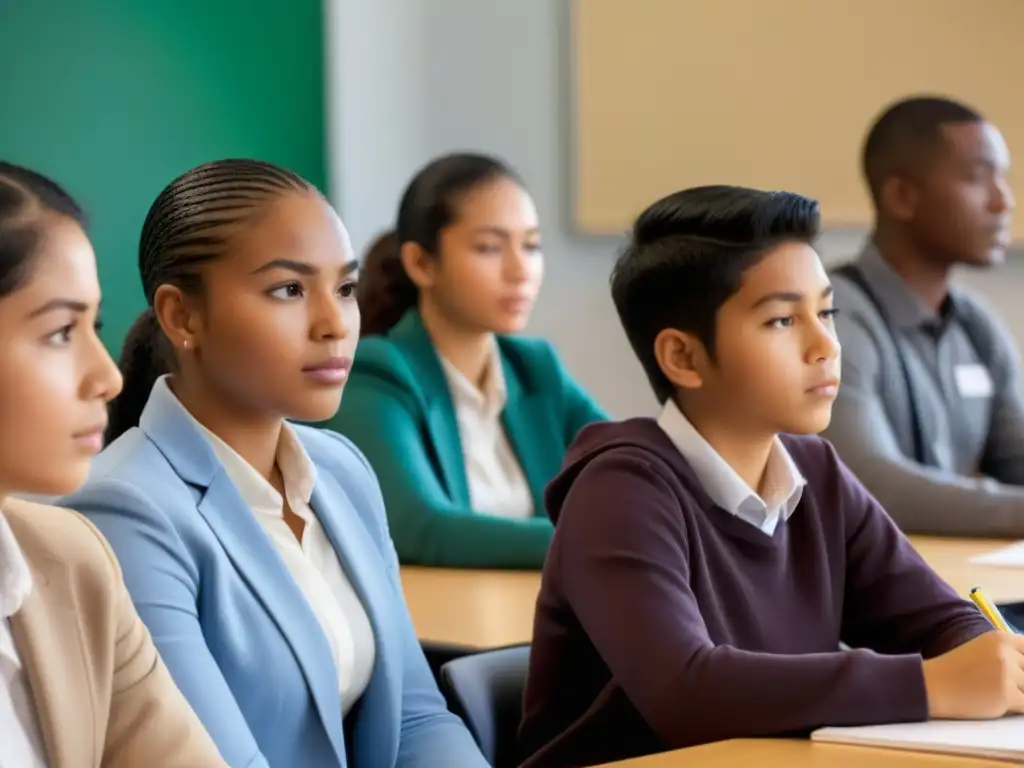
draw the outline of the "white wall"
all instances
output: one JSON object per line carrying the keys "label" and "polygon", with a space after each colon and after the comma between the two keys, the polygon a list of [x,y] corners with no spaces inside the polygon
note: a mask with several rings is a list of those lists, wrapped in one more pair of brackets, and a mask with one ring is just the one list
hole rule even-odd
{"label": "white wall", "polygon": [[[548,277],[529,330],[554,341],[570,370],[615,417],[655,412],[655,403],[616,319],[606,283],[619,244],[614,240],[579,236],[571,226],[571,81],[568,0],[326,0],[332,130],[332,193],[360,251],[372,235],[392,223],[401,190],[416,167],[443,152],[470,148],[497,153],[515,165],[526,178],[542,216]],[[986,297],[1024,341],[1024,263],[1011,263],[997,272],[968,274],[964,280]],[[861,233],[829,232],[819,248],[828,261],[843,260],[860,248]],[[850,159],[850,173],[857,173],[856,157]]]}

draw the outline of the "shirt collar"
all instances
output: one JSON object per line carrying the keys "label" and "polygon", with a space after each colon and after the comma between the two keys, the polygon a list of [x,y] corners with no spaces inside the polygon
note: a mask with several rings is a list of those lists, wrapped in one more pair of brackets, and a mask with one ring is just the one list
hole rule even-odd
{"label": "shirt collar", "polygon": [[658,420],[660,426],[690,465],[707,493],[717,505],[734,515],[739,515],[755,505],[762,514],[778,509],[785,520],[796,510],[806,482],[781,440],[776,437],[771,450],[765,472],[763,497],[748,485],[703,437],[689,421],[671,398],[666,404]]}
{"label": "shirt collar", "polygon": [[940,328],[956,314],[956,298],[951,290],[943,311],[938,313],[925,305],[887,261],[873,241],[869,239],[858,258],[857,265],[885,311],[888,320],[898,328],[907,329],[915,329],[925,325]]}
{"label": "shirt collar", "polygon": [[0,513],[0,620],[6,619],[14,615],[21,608],[32,589],[33,583],[29,566],[11,528],[2,513]]}
{"label": "shirt collar", "polygon": [[470,404],[482,413],[495,416],[503,410],[507,401],[507,387],[504,375],[501,357],[496,343],[492,343],[490,354],[486,365],[482,389],[474,385],[451,363],[442,356],[439,356],[454,400]]}
{"label": "shirt collar", "polygon": [[[276,515],[283,515],[284,501],[276,489],[227,443],[183,409],[207,440],[218,460],[246,504],[256,511]],[[282,477],[290,508],[298,516],[303,517],[305,508],[309,504],[316,481],[316,468],[291,425],[284,421],[279,440],[276,458]]]}

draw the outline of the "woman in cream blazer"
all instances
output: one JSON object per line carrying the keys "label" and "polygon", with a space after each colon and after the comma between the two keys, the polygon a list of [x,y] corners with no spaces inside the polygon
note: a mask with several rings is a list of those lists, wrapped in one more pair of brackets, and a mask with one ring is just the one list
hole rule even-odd
{"label": "woman in cream blazer", "polygon": [[95,332],[100,293],[93,251],[83,230],[81,210],[54,182],[26,169],[0,161],[0,499],[0,765],[21,768],[108,768],[225,766],[216,747],[173,682],[133,606],[110,547],[91,524],[74,512],[10,498],[15,493],[54,495],[71,491],[85,480],[93,454],[100,448],[108,401],[120,391],[121,379]]}

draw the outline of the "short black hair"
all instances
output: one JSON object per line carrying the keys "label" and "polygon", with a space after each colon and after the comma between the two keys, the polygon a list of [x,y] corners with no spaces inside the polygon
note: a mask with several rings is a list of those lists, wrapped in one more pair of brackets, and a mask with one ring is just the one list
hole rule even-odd
{"label": "short black hair", "polygon": [[886,180],[896,174],[916,171],[940,138],[942,126],[957,123],[972,123],[984,121],[983,116],[973,108],[949,98],[934,96],[918,96],[901,100],[888,106],[877,118],[868,132],[862,151],[862,170],[875,205],[879,207],[883,187]]}
{"label": "short black hair", "polygon": [[787,242],[812,243],[819,233],[820,213],[818,201],[793,193],[719,185],[698,187],[679,191],[652,204],[638,217],[632,229],[630,241],[614,267],[610,281],[612,297],[625,332],[661,404],[673,395],[674,387],[661,370],[654,353],[654,340],[666,327],[696,334],[714,360],[716,318],[719,308],[739,289],[744,273],[777,245]]}

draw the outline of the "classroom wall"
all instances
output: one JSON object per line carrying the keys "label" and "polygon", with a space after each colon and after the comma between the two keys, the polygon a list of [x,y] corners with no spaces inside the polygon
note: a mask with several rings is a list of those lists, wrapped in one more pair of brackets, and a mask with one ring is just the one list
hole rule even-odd
{"label": "classroom wall", "polygon": [[287,165],[323,188],[325,182],[322,21],[319,0],[176,0],[172,3],[131,0],[0,0],[0,158],[31,166],[60,180],[89,210],[104,292],[105,342],[116,353],[131,322],[144,306],[137,269],[137,240],[146,211],[160,189],[176,175],[201,162],[229,156],[253,156]]}
{"label": "classroom wall", "polygon": [[[289,165],[322,187],[327,181],[359,248],[393,219],[398,197],[413,168],[445,150],[473,148],[502,153],[525,174],[544,219],[548,277],[530,329],[555,341],[570,369],[616,415],[654,412],[656,406],[616,320],[606,282],[618,245],[615,239],[579,237],[571,227],[569,0],[324,0],[323,17],[317,0],[179,0],[174,3],[138,3],[131,0],[0,0],[0,157],[34,166],[62,180],[90,208],[106,298],[104,338],[115,352],[142,302],[136,267],[136,240],[148,205],[167,181],[192,165],[220,156],[252,155]],[[1024,304],[1017,299],[1024,281],[1024,261],[1019,258],[997,272],[965,276],[1024,339]],[[826,257],[839,260],[857,249],[861,234],[831,232],[821,242]],[[324,39],[327,43],[327,103],[324,99]]]}
{"label": "classroom wall", "polygon": [[[529,330],[554,340],[569,367],[607,408],[619,416],[656,412],[655,401],[620,329],[609,297],[607,279],[618,245],[615,239],[582,237],[571,226],[569,0],[488,0],[379,0],[372,4],[351,0],[326,0],[340,13],[362,6],[345,30],[328,28],[327,37],[344,48],[346,40],[371,39],[363,31],[387,27],[391,32],[375,45],[363,42],[373,56],[336,77],[358,79],[358,92],[328,89],[333,108],[346,112],[359,126],[359,144],[332,149],[331,162],[338,176],[344,210],[358,246],[392,220],[400,190],[408,175],[389,165],[383,174],[369,164],[342,162],[353,156],[418,158],[420,164],[439,152],[475,147],[502,154],[524,172],[543,217],[548,277]],[[966,275],[964,281],[981,290],[1018,336],[1024,340],[1024,303],[1019,299],[1024,283],[1024,260],[1021,255],[997,272]],[[858,251],[863,235],[857,232],[830,232],[822,239],[821,250],[829,260],[841,260]],[[370,97],[389,102],[398,119],[377,120],[380,103],[363,112]],[[850,157],[849,173],[857,173],[857,158]],[[413,83],[418,91],[414,98],[403,94]]]}

